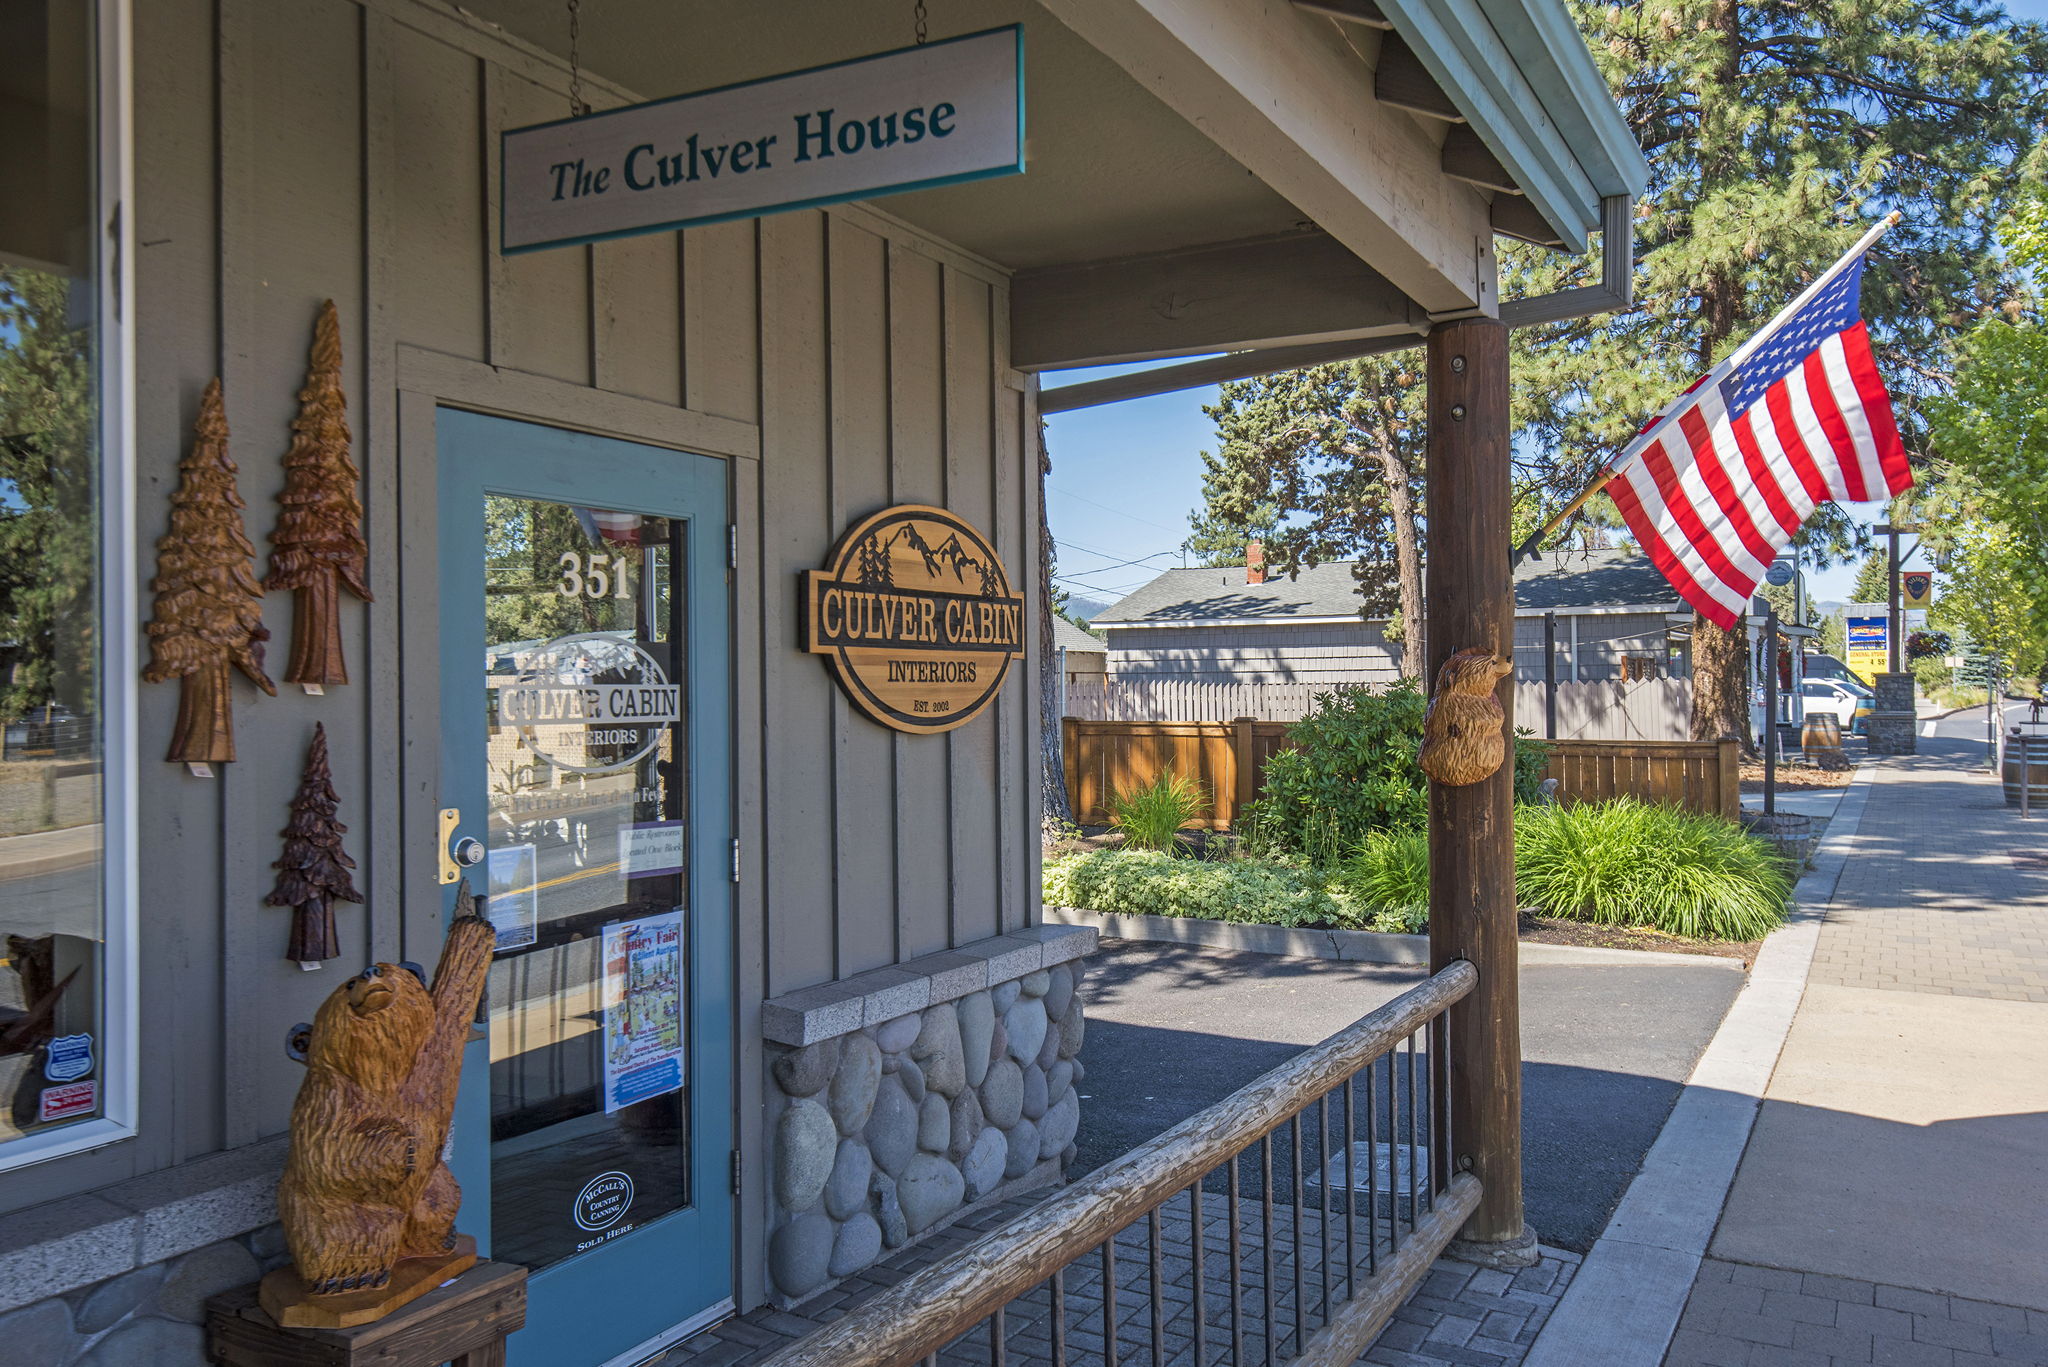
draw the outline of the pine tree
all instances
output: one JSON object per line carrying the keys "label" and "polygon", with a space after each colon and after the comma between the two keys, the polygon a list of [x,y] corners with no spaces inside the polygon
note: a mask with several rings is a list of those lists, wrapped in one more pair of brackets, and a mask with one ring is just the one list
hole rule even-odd
{"label": "pine tree", "polygon": [[1851,591],[1851,601],[1863,604],[1886,604],[1889,600],[1890,576],[1888,551],[1880,551],[1866,557],[1860,566]]}
{"label": "pine tree", "polygon": [[1235,539],[1241,557],[1244,541],[1259,536],[1273,572],[1286,573],[1335,559],[1354,559],[1363,616],[1397,620],[1405,675],[1420,676],[1422,627],[1420,502],[1424,449],[1422,376],[1402,357],[1338,363],[1226,383],[1206,413],[1216,422],[1221,448],[1214,456],[1204,453],[1204,509],[1193,522],[1212,546]]}
{"label": "pine tree", "polygon": [[[1517,333],[1514,361],[1518,398],[1532,406],[1517,446],[1564,473],[1541,484],[1568,493],[1615,456],[1647,418],[1750,335],[1888,210],[1904,216],[1873,250],[1863,288],[1863,311],[1911,447],[1925,444],[1920,398],[1944,384],[1946,346],[1977,319],[2009,302],[2012,281],[1991,240],[1994,223],[2047,156],[2036,141],[2048,104],[2048,31],[1980,0],[1649,0],[1624,5],[1575,0],[1572,7],[1651,163],[1653,180],[1638,206],[1636,309]],[[1745,638],[1700,621],[1694,631],[1695,735],[1748,734]],[[1585,283],[1597,265],[1515,247],[1504,254],[1504,298]],[[1802,544],[1816,566],[1860,548],[1861,533],[1831,506],[1810,521]]]}
{"label": "pine tree", "polygon": [[353,884],[350,874],[357,864],[341,847],[347,827],[335,819],[339,801],[332,786],[325,727],[317,723],[299,788],[291,804],[282,856],[272,867],[280,871],[272,892],[265,897],[266,906],[294,908],[293,928],[286,958],[306,964],[340,956],[332,905],[337,900],[360,904],[364,900]]}
{"label": "pine tree", "polygon": [[365,581],[366,545],[360,530],[362,509],[357,492],[359,473],[351,458],[337,312],[331,299],[320,310],[291,446],[285,458],[286,483],[279,497],[281,513],[269,540],[274,544],[264,588],[294,592],[294,628],[285,681],[324,686],[348,682],[340,630],[339,589],[344,584],[360,601],[373,601]]}
{"label": "pine tree", "polygon": [[145,681],[182,680],[178,716],[167,758],[173,762],[206,763],[231,762],[235,757],[229,669],[232,665],[266,693],[275,695],[275,686],[263,670],[263,644],[270,636],[261,621],[262,594],[253,574],[254,548],[244,530],[236,467],[228,453],[228,430],[218,377],[206,389],[195,426],[193,447],[180,465],[180,485],[173,495],[168,533],[158,541],[158,572],[151,585],[155,595],[153,616],[146,629],[153,650]]}

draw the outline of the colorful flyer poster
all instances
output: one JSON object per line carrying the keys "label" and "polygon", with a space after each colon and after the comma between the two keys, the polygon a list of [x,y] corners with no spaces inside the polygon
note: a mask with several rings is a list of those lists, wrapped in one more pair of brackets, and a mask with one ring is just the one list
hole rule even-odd
{"label": "colorful flyer poster", "polygon": [[492,849],[489,853],[485,913],[496,932],[495,953],[532,944],[537,940],[537,846],[528,844]]}
{"label": "colorful flyer poster", "polygon": [[684,921],[681,909],[657,916],[605,926],[603,933],[604,1096],[607,1115],[647,1098],[680,1090],[684,1085]]}
{"label": "colorful flyer poster", "polygon": [[685,864],[685,823],[681,821],[624,824],[618,831],[620,864],[627,879],[682,872]]}

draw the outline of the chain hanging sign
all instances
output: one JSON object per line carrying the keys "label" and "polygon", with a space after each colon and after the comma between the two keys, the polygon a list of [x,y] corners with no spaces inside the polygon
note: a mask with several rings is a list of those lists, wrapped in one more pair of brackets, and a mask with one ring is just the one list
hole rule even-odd
{"label": "chain hanging sign", "polygon": [[822,656],[853,704],[880,724],[910,733],[941,733],[970,721],[995,701],[1012,662],[1024,655],[1024,607],[995,551],[976,529],[942,508],[901,504],[871,515],[848,530],[832,551],[826,568],[803,574],[804,648]]}
{"label": "chain hanging sign", "polygon": [[508,131],[502,138],[502,251],[511,254],[1020,173],[1025,169],[1021,27],[1012,26],[635,106]]}

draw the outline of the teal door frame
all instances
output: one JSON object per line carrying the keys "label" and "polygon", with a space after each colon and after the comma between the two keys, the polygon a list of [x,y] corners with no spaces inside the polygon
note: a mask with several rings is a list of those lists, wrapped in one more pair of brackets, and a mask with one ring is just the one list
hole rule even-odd
{"label": "teal door frame", "polygon": [[[733,1100],[733,977],[731,609],[725,550],[729,517],[727,463],[710,457],[445,406],[435,408],[439,587],[441,804],[462,812],[454,840],[470,835],[486,843],[485,633],[483,612],[484,498],[499,494],[629,511],[687,522],[686,711],[689,778],[690,1205],[534,1274],[530,1282],[528,1326],[507,1341],[512,1367],[599,1367],[636,1351],[652,1351],[667,1334],[720,1309],[734,1294]],[[464,1194],[459,1226],[490,1251],[490,1090],[488,1041],[467,1046],[449,1161]],[[472,890],[483,891],[479,865]]]}

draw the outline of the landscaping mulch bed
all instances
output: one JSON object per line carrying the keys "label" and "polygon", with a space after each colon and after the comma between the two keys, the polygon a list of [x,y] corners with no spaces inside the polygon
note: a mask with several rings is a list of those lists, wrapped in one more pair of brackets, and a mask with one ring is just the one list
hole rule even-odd
{"label": "landscaping mulch bed", "polygon": [[[1854,778],[1854,766],[1836,770],[1827,770],[1802,764],[1780,762],[1776,777],[1779,791],[1846,788]],[[1744,761],[1740,767],[1740,791],[1745,794],[1761,794],[1764,790],[1764,765],[1760,762]]]}
{"label": "landscaping mulch bed", "polygon": [[1693,938],[1648,929],[1596,924],[1534,915],[1526,911],[1520,914],[1518,939],[1526,942],[1686,954],[1741,959],[1746,965],[1754,960],[1762,941],[1732,941]]}

